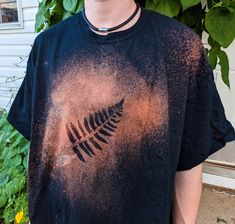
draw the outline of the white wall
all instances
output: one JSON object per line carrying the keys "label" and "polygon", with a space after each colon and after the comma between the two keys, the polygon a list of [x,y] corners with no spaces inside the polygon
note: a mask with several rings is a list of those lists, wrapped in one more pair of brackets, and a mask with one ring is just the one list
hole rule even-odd
{"label": "white wall", "polygon": [[[13,29],[0,30],[0,107],[10,107],[10,98],[14,97],[22,81],[25,74],[27,58],[33,41],[37,34],[34,32],[35,14],[36,16],[38,1],[36,0],[21,0],[23,20],[23,28]],[[16,79],[18,81],[11,81],[12,79],[14,80]],[[11,103],[13,99],[12,98]]]}
{"label": "white wall", "polygon": [[[229,57],[230,69],[230,89],[225,86],[223,82],[219,71],[218,73],[216,68],[217,77],[216,84],[217,84],[217,88],[219,92],[221,99],[225,109],[225,113],[229,121],[231,121],[232,124],[235,128],[235,40],[232,45],[229,48],[225,50],[227,53]],[[220,161],[224,161],[235,164],[235,141],[232,142],[227,144],[223,151],[222,149],[210,157],[212,159],[218,160]]]}
{"label": "white wall", "polygon": [[[231,87],[230,90],[225,86],[221,78],[221,76],[219,72],[217,72],[218,74],[217,82],[216,82],[223,104],[225,108],[225,112],[227,117],[232,123],[235,128],[235,40],[230,47],[224,50],[227,52],[229,58],[230,68],[230,76],[229,74],[230,79],[230,83]],[[217,68],[216,71],[218,71]]]}
{"label": "white wall", "polygon": [[[204,170],[203,182],[230,188],[235,189],[235,174],[233,166],[235,167],[235,141],[226,144],[226,146],[220,150],[208,157],[207,161],[211,161],[215,162],[217,161],[224,165],[222,166],[214,165],[205,163],[203,167],[204,167],[203,172]],[[235,127],[235,40],[228,49],[224,49],[227,53],[229,58],[230,68],[230,72],[229,76],[230,82],[230,90],[223,82],[221,76],[220,70],[220,66],[217,66],[214,72],[216,77],[216,85],[223,104],[225,110],[225,114],[228,120],[232,123],[233,127]],[[207,36],[206,35],[202,38],[206,48],[207,46],[206,40]]]}
{"label": "white wall", "polygon": [[[220,66],[218,64],[215,69],[214,72],[216,79],[216,85],[223,104],[224,105],[225,113],[227,118],[232,124],[235,128],[235,39],[228,49],[224,49],[228,55],[230,67],[230,72],[229,76],[230,82],[230,90],[223,82],[221,76],[220,70]],[[222,160],[222,158],[224,153],[226,154],[226,158],[223,159],[223,160],[227,162],[231,162],[235,164],[235,143],[234,141],[230,143],[229,142],[226,148],[227,152],[224,150],[219,151],[209,158],[219,159],[217,160]],[[203,42],[206,48],[209,45],[206,43],[207,35],[203,35]]]}

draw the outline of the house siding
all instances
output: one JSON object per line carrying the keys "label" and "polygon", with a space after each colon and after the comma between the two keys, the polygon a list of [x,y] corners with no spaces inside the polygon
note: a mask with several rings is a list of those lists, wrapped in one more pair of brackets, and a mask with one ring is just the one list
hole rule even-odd
{"label": "house siding", "polygon": [[27,60],[33,41],[38,34],[34,31],[35,18],[37,10],[38,2],[37,0],[21,0],[22,13],[23,21],[23,28],[9,29],[0,29],[0,107],[4,107],[8,110],[20,85],[23,80],[25,73]]}

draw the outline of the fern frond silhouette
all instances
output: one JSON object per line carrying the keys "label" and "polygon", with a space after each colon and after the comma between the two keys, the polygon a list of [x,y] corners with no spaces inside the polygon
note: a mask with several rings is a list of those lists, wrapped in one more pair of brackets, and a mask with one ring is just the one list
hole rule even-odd
{"label": "fern frond silhouette", "polygon": [[103,150],[101,143],[108,144],[107,138],[112,136],[116,129],[122,115],[123,109],[124,98],[117,103],[111,106],[106,109],[103,108],[88,116],[89,117],[84,117],[83,121],[83,125],[78,119],[77,124],[77,128],[73,123],[67,124],[66,122],[66,129],[68,137],[72,145],[71,147],[78,157],[82,162],[86,162],[82,154],[82,151],[91,157],[95,155],[95,150]]}

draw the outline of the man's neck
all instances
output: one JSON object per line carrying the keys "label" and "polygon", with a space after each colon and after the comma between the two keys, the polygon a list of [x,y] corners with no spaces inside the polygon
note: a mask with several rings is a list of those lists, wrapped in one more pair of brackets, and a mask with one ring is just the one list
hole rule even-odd
{"label": "man's neck", "polygon": [[[105,27],[109,28],[118,25],[129,18],[133,13],[134,12],[136,7],[136,3],[132,0],[85,0],[85,13],[87,18],[92,24],[93,25],[97,27]],[[112,32],[119,31],[127,29],[133,25],[138,19],[140,14],[140,9],[137,14],[132,20],[122,27]],[[103,33],[96,31],[93,32],[97,32],[96,33],[105,35],[108,33]]]}

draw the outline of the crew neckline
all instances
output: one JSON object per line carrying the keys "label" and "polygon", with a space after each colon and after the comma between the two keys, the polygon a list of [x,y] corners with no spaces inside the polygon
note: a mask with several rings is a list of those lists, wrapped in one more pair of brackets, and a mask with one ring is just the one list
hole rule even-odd
{"label": "crew neckline", "polygon": [[77,17],[78,19],[76,20],[78,20],[76,24],[78,25],[77,29],[78,29],[81,36],[86,40],[87,40],[100,43],[107,43],[119,41],[123,40],[130,37],[131,36],[137,32],[142,30],[147,22],[147,15],[146,9],[142,6],[140,6],[140,11],[141,9],[140,15],[137,21],[130,27],[124,30],[117,31],[106,34],[108,35],[103,35],[96,33],[90,29],[88,25],[85,21],[82,15],[82,11],[79,12]]}

